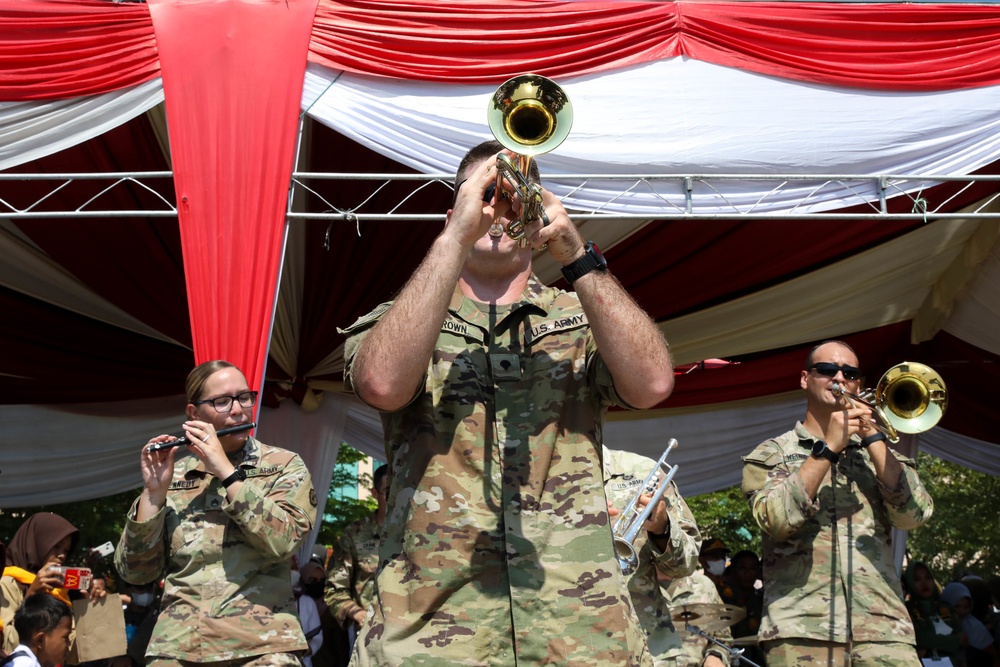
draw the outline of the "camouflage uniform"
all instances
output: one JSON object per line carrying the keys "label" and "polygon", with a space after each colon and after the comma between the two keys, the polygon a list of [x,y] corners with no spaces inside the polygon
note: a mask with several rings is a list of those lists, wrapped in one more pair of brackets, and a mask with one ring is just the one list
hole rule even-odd
{"label": "camouflage uniform", "polygon": [[[404,409],[382,415],[391,480],[373,603],[356,642],[352,665],[501,665],[553,663],[563,665],[652,665],[613,551],[600,464],[603,419],[608,405],[617,400],[610,373],[599,355],[584,312],[576,295],[547,287],[532,275],[520,300],[511,306],[493,307],[467,299],[456,289],[429,364],[424,388]],[[351,365],[364,335],[390,305],[385,304],[347,329],[345,381],[352,388]]]}
{"label": "camouflage uniform", "polygon": [[[713,604],[722,605],[723,601],[714,582],[702,570],[698,569],[688,576],[661,583],[665,587],[664,595],[675,612],[685,605],[696,604]],[[700,667],[709,655],[717,656],[726,666],[730,665],[729,652],[702,636],[692,632],[687,632],[681,623],[679,629],[683,640],[682,647],[667,656],[675,662],[664,664],[668,666],[675,665],[679,667]],[[731,642],[732,636],[729,627],[706,633],[721,642],[726,643]],[[697,625],[697,621],[693,621],[691,625]]]}
{"label": "camouflage uniform", "polygon": [[374,520],[376,515],[372,514],[349,526],[345,531],[335,551],[335,560],[328,575],[328,584],[325,591],[325,599],[333,616],[342,626],[350,627],[353,616],[358,610],[366,610],[371,603],[374,592],[374,577],[378,564],[379,527]]}
{"label": "camouflage uniform", "polygon": [[815,439],[799,422],[793,430],[763,443],[744,459],[743,490],[749,500],[754,518],[763,531],[764,611],[759,636],[762,642],[779,639],[802,639],[852,645],[851,651],[868,642],[914,644],[913,627],[904,604],[891,548],[890,527],[908,530],[922,525],[931,515],[934,503],[920,482],[912,460],[894,453],[904,469],[899,490],[889,490],[878,481],[868,452],[854,436],[818,489],[815,502],[809,499],[797,470],[809,456]]}
{"label": "camouflage uniform", "polygon": [[[672,481],[664,495],[670,520],[668,548],[661,552],[647,536],[647,532],[641,529],[633,544],[639,556],[639,563],[636,571],[627,576],[627,586],[656,667],[672,665],[662,659],[681,648],[681,640],[671,619],[668,600],[664,595],[659,582],[661,576],[673,578],[685,577],[693,572],[697,566],[701,538],[694,517]],[[637,454],[603,447],[603,464],[607,499],[622,512],[641,487],[645,479],[656,465],[656,461]]]}
{"label": "camouflage uniform", "polygon": [[121,578],[138,585],[153,582],[165,576],[161,610],[146,656],[195,662],[225,661],[261,655],[305,650],[307,646],[297,616],[290,580],[291,557],[311,528],[316,516],[316,499],[308,470],[299,455],[249,439],[238,464],[248,476],[230,503],[220,481],[206,472],[203,463],[193,454],[179,451],[165,507],[146,522],[135,522],[136,504],[131,509],[114,559]]}

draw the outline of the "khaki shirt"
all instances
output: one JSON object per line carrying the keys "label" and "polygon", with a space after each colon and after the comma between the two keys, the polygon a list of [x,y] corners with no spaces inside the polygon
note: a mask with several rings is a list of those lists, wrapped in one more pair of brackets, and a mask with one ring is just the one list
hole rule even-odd
{"label": "khaki shirt", "polygon": [[[661,577],[679,578],[689,576],[697,567],[701,536],[694,517],[672,481],[664,496],[670,521],[666,550],[660,551],[641,528],[633,545],[638,554],[639,563],[635,571],[627,576],[627,587],[655,663],[659,665],[661,660],[676,653],[681,647],[681,641],[671,617],[670,600],[664,595],[659,582]],[[609,502],[622,513],[641,488],[646,478],[657,465],[656,461],[638,454],[604,447],[604,461],[605,487]],[[622,515],[612,518],[613,527]]]}
{"label": "khaki shirt", "polygon": [[206,472],[200,459],[189,453],[179,451],[165,507],[146,522],[135,522],[136,504],[131,509],[114,560],[121,578],[138,585],[165,578],[161,609],[146,656],[198,662],[214,662],[264,654],[305,650],[307,645],[298,620],[290,581],[291,557],[314,524],[317,503],[309,473],[299,455],[250,439],[246,443],[240,465],[247,477],[230,503],[220,481]]}
{"label": "khaki shirt", "polygon": [[763,531],[764,612],[758,635],[761,641],[783,638],[800,638],[833,642],[914,642],[913,627],[906,609],[892,554],[890,528],[909,530],[924,524],[932,514],[934,504],[918,478],[914,461],[893,452],[904,468],[899,489],[889,490],[877,480],[869,453],[855,439],[844,451],[818,489],[815,501],[809,499],[798,471],[811,452],[815,439],[800,422],[794,429],[757,447],[744,461],[742,490],[748,497],[754,519]]}
{"label": "khaki shirt", "polygon": [[[427,370],[425,384],[406,408],[382,415],[391,482],[374,601],[355,645],[354,665],[459,664],[503,665],[557,663],[563,665],[651,665],[614,553],[600,465],[603,420],[608,405],[616,401],[610,373],[599,356],[585,314],[575,294],[545,287],[533,276],[519,302],[497,311],[467,299],[456,289]],[[350,388],[353,358],[365,334],[386,309],[387,303],[347,329],[345,381]]]}

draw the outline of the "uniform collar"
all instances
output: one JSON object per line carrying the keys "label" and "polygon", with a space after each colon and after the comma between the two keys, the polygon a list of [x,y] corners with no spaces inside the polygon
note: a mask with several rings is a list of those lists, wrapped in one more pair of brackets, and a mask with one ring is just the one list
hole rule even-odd
{"label": "uniform collar", "polygon": [[[542,316],[547,315],[553,298],[546,296],[552,289],[544,285],[533,272],[529,277],[526,285],[518,301],[511,303],[505,317],[498,322],[494,324],[494,329],[513,314],[520,311],[524,308],[530,308]],[[465,296],[460,286],[456,285],[448,310],[457,317],[486,331],[490,331],[490,325],[487,317],[472,299]]]}

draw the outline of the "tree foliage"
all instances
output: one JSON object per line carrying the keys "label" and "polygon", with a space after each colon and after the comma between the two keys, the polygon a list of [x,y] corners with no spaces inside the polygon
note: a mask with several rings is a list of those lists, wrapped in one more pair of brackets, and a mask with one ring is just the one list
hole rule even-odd
{"label": "tree foliage", "polygon": [[910,533],[906,542],[910,560],[927,563],[940,581],[948,581],[951,575],[960,575],[970,571],[985,578],[1000,574],[1000,513],[997,509],[997,500],[1000,496],[1000,478],[977,472],[921,452],[917,457],[921,479],[934,501],[934,512],[930,522]]}
{"label": "tree foliage", "polygon": [[686,500],[696,520],[703,539],[721,539],[733,553],[746,549],[761,554],[761,545],[760,532],[752,518],[747,502],[738,485],[715,492],[691,497]]}
{"label": "tree foliage", "polygon": [[366,459],[366,455],[350,446],[346,443],[342,443],[339,448],[337,461],[331,481],[321,527],[316,541],[320,544],[332,545],[338,539],[344,528],[376,510],[376,501],[370,497],[364,500],[346,496],[340,491],[346,487],[360,486],[371,489],[373,481],[369,473],[357,474],[357,463]]}

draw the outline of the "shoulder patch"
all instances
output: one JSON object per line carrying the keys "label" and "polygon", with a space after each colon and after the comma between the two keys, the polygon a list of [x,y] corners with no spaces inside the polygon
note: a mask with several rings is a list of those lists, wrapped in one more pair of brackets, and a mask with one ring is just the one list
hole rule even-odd
{"label": "shoulder patch", "polygon": [[751,463],[771,467],[781,464],[786,459],[780,450],[774,445],[774,441],[768,441],[754,449],[751,453],[743,457],[744,463]]}

